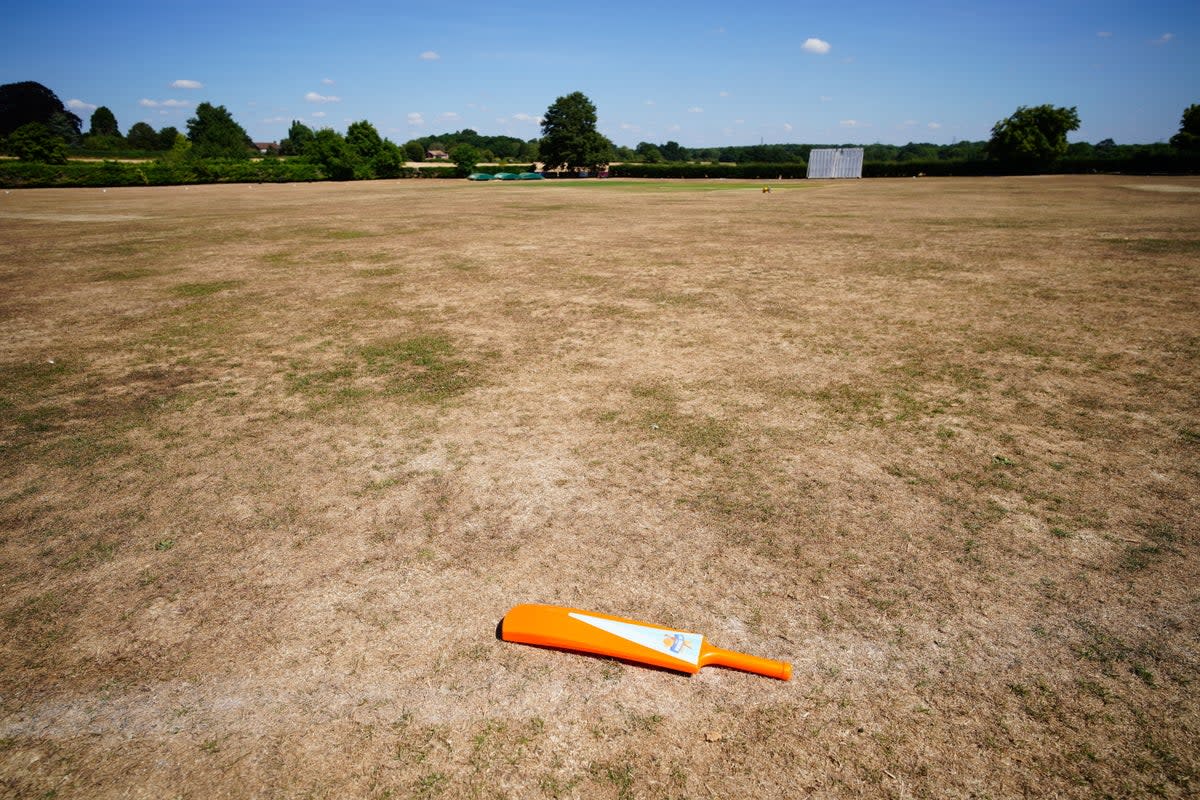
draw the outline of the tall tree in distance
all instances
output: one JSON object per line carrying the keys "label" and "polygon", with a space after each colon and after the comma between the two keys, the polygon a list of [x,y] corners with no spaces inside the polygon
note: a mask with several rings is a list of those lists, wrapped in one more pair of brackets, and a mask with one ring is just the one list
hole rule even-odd
{"label": "tall tree in distance", "polygon": [[303,156],[315,139],[315,134],[313,130],[299,121],[293,120],[288,132],[288,136],[280,142],[280,155]]}
{"label": "tall tree in distance", "polygon": [[1171,138],[1170,143],[1173,147],[1182,150],[1200,150],[1200,104],[1191,104],[1182,114],[1180,131]]}
{"label": "tall tree in distance", "polygon": [[243,128],[234,121],[229,111],[223,106],[215,106],[204,101],[197,106],[195,116],[187,121],[187,135],[192,144],[194,153],[200,157],[216,157],[247,158],[253,150],[253,143]]}
{"label": "tall tree in distance", "polygon": [[111,110],[105,106],[100,106],[91,114],[89,136],[104,136],[119,137],[121,136],[115,116]]}
{"label": "tall tree in distance", "polygon": [[1068,132],[1076,130],[1081,126],[1076,107],[1067,108],[1055,107],[1047,104],[1034,107],[1019,107],[1013,115],[994,124],[987,148],[988,157],[1024,168],[1044,167],[1066,154],[1068,146],[1066,137]]}
{"label": "tall tree in distance", "polygon": [[33,81],[0,85],[0,137],[7,136],[19,128],[31,122],[41,123],[53,133],[60,136],[69,142],[77,141],[80,136],[82,122],[79,117],[67,110],[55,93],[41,84]]}
{"label": "tall tree in distance", "polygon": [[612,151],[612,143],[596,130],[597,117],[595,105],[581,92],[575,92],[569,95],[560,97],[548,108],[541,125],[543,137],[540,143],[539,153],[546,169],[555,170],[564,167],[569,170],[592,170],[608,162]]}
{"label": "tall tree in distance", "polygon": [[133,124],[128,131],[127,142],[130,148],[141,150],[160,150],[158,135],[150,125],[142,120]]}

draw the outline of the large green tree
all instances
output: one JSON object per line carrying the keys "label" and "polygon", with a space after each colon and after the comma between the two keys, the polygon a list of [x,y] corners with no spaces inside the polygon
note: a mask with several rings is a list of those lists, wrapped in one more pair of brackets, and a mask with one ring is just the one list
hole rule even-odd
{"label": "large green tree", "polygon": [[7,136],[19,128],[31,122],[41,123],[53,133],[70,142],[79,141],[82,123],[79,117],[67,110],[55,93],[41,84],[33,81],[0,85],[0,137]]}
{"label": "large green tree", "polygon": [[1182,113],[1180,131],[1170,139],[1170,143],[1173,147],[1183,150],[1200,150],[1200,104],[1192,104]]}
{"label": "large green tree", "polygon": [[1066,154],[1068,148],[1067,133],[1079,129],[1080,121],[1076,107],[1066,108],[1046,104],[1033,107],[1019,107],[1013,115],[996,123],[992,130],[992,136],[987,145],[988,157],[1024,168],[1044,167]]}
{"label": "large green tree", "polygon": [[293,120],[289,129],[288,135],[280,143],[280,155],[303,156],[316,137],[313,130],[299,121]]}
{"label": "large green tree", "polygon": [[154,150],[165,149],[160,147],[158,135],[150,125],[143,121],[135,122],[130,128],[126,140],[130,148],[141,150]]}
{"label": "large green tree", "polygon": [[187,121],[187,135],[192,144],[194,153],[201,158],[212,157],[246,158],[254,151],[253,143],[245,131],[232,117],[229,111],[223,106],[217,106],[204,102],[197,106],[195,116]]}
{"label": "large green tree", "polygon": [[355,151],[339,133],[327,128],[316,132],[313,140],[306,149],[305,157],[321,166],[323,172],[332,180],[353,180],[356,176],[356,171],[360,166],[360,161]]}
{"label": "large green tree", "polygon": [[371,161],[384,150],[384,141],[372,124],[365,120],[349,124],[345,138],[348,145],[353,148],[360,158],[365,161]]}
{"label": "large green tree", "polygon": [[543,135],[539,152],[546,169],[591,170],[609,162],[613,144],[596,130],[597,117],[595,106],[581,91],[558,98],[547,110],[541,126]]}
{"label": "large green tree", "polygon": [[456,165],[460,174],[465,177],[471,174],[482,159],[482,155],[478,149],[471,144],[464,143],[456,145],[452,148],[449,154],[451,159]]}
{"label": "large green tree", "polygon": [[67,163],[67,144],[63,138],[55,134],[45,125],[39,122],[30,122],[20,127],[9,136],[7,142],[7,149],[20,160],[25,161],[58,164]]}
{"label": "large green tree", "polygon": [[89,136],[102,136],[119,137],[121,136],[116,118],[112,111],[105,106],[100,106],[91,114]]}

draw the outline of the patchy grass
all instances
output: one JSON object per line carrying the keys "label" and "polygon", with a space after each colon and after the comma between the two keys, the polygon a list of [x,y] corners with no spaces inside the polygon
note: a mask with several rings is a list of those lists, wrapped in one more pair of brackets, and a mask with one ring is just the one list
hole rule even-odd
{"label": "patchy grass", "polygon": [[188,298],[199,298],[209,296],[236,288],[241,285],[242,281],[232,280],[216,281],[185,283],[174,286],[172,290],[177,296]]}
{"label": "patchy grass", "polygon": [[[1190,796],[1199,782],[1197,530],[1200,240],[1194,193],[1123,193],[1119,176],[836,182],[761,182],[565,181],[508,189],[442,181],[20,192],[7,196],[5,287],[0,310],[0,546],[0,784],[13,796],[560,797],[989,796]],[[496,623],[515,602],[560,602],[703,632],[717,645],[794,662],[797,680],[786,684],[717,668],[689,677],[496,640]],[[129,217],[112,229],[80,221],[100,211]],[[1159,178],[1166,185],[1194,188],[1196,178]]]}

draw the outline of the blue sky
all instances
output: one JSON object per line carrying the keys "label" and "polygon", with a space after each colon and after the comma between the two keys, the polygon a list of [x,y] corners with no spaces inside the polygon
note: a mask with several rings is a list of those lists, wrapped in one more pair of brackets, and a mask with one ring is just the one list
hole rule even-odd
{"label": "blue sky", "polygon": [[452,3],[324,2],[58,2],[48,0],[5,13],[6,47],[0,51],[0,84],[33,79],[51,88],[87,122],[94,105],[109,106],[123,131],[136,121],[183,129],[197,102],[225,105],[256,141],[280,140],[293,119],[342,130],[352,121],[367,119],[393,141],[468,127],[483,133],[537,138],[539,117],[556,97],[579,90],[597,104],[601,130],[619,145],[672,140],[695,147],[764,142],[851,143],[976,140],[989,138],[991,126],[1021,105],[1077,106],[1083,124],[1071,141],[1163,142],[1177,131],[1184,107],[1200,101],[1200,1],[1164,0],[1133,2],[862,2],[852,5],[794,2],[654,4],[622,2],[573,4],[461,1]]}

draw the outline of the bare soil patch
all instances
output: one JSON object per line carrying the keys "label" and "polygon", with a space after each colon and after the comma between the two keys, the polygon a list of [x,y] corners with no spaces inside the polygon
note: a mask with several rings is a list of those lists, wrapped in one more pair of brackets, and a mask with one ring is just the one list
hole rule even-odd
{"label": "bare soil patch", "polygon": [[[1200,757],[1200,578],[1196,499],[1200,494],[1200,200],[1195,179],[1153,179],[1174,192],[1123,192],[1128,176],[779,184],[794,191],[653,191],[653,186],[404,182],[14,192],[0,198],[0,621],[0,794],[16,797],[424,797],[1169,796],[1194,794]],[[790,684],[710,667],[694,678],[496,641],[494,625],[517,602],[557,602],[704,632],[717,644],[795,663]]]}

